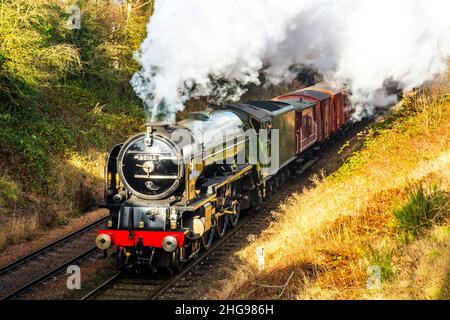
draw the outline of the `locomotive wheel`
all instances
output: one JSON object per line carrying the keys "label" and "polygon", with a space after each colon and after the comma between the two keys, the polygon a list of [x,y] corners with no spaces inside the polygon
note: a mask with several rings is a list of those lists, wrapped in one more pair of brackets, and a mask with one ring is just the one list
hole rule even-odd
{"label": "locomotive wheel", "polygon": [[208,250],[211,246],[213,242],[214,238],[214,233],[215,233],[213,228],[212,228],[206,232],[205,233],[201,238],[202,242],[202,245],[205,250]]}
{"label": "locomotive wheel", "polygon": [[274,178],[274,191],[278,191],[281,183],[280,180],[280,179],[279,175],[275,175]]}
{"label": "locomotive wheel", "polygon": [[237,224],[239,220],[240,214],[240,206],[241,205],[237,204],[235,210],[236,210],[236,214],[228,215],[229,223],[231,227],[235,227]]}
{"label": "locomotive wheel", "polygon": [[281,173],[280,171],[279,181],[281,185],[284,184],[286,175],[285,174],[285,169],[282,169]]}
{"label": "locomotive wheel", "polygon": [[180,250],[178,247],[178,249],[174,251],[171,255],[170,260],[170,268],[174,274],[181,272],[183,268],[183,264],[180,260]]}
{"label": "locomotive wheel", "polygon": [[254,199],[252,201],[251,209],[255,211],[256,210],[258,210],[263,202],[262,193],[257,189],[254,193]]}
{"label": "locomotive wheel", "polygon": [[273,187],[273,183],[272,181],[268,181],[266,185],[266,193],[264,199],[266,202],[270,197],[271,195],[274,190]]}
{"label": "locomotive wheel", "polygon": [[126,267],[126,257],[124,253],[124,251],[119,248],[116,249],[116,255],[115,253],[116,259],[116,265],[117,269],[121,271],[125,269]]}
{"label": "locomotive wheel", "polygon": [[222,238],[225,234],[227,230],[228,224],[228,219],[226,215],[223,215],[217,219],[217,229],[216,227],[217,235],[220,237],[218,238]]}
{"label": "locomotive wheel", "polygon": [[201,237],[203,248],[206,250],[208,250],[211,246],[213,242],[214,238],[215,231],[213,218],[211,216],[211,228]]}

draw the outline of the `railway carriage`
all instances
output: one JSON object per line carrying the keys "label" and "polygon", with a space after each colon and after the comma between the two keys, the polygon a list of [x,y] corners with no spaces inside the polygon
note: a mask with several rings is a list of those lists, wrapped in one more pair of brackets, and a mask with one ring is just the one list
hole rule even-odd
{"label": "railway carriage", "polygon": [[[211,112],[195,112],[176,124],[156,123],[147,124],[145,132],[132,137],[128,141],[113,148],[107,161],[105,196],[104,207],[109,209],[110,215],[106,228],[100,230],[96,240],[98,247],[105,250],[111,246],[116,248],[115,253],[119,268],[135,267],[138,271],[144,267],[167,267],[177,272],[185,262],[194,257],[203,249],[208,250],[216,237],[223,237],[227,230],[237,224],[242,211],[259,207],[264,199],[288,177],[293,176],[300,166],[305,164],[315,147],[343,128],[348,123],[350,111],[345,93],[324,84],[314,86],[280,96],[270,101],[252,101],[228,105]],[[251,142],[256,138],[257,159],[252,161]],[[278,161],[275,169],[268,170],[275,157]],[[279,147],[276,154],[271,154],[275,142]],[[271,161],[261,161],[268,157]]]}
{"label": "railway carriage", "polygon": [[[343,128],[348,122],[352,114],[352,109],[345,92],[341,89],[334,88],[333,86],[325,83],[319,83],[314,86],[306,88],[277,97],[272,99],[275,101],[283,101],[288,103],[305,102],[313,104],[312,110],[307,111],[311,114],[314,114],[314,122],[318,124],[317,141],[323,141]],[[297,128],[302,128],[303,122],[302,115],[298,115]]]}

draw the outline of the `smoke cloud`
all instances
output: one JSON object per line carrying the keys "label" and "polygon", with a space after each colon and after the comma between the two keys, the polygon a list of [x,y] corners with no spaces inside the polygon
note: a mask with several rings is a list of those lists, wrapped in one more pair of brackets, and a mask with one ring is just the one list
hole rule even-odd
{"label": "smoke cloud", "polygon": [[348,85],[352,93],[351,99],[357,110],[356,117],[372,113],[375,106],[387,105],[396,98],[385,91],[386,82],[395,83],[398,89],[409,90],[431,79],[437,74],[446,70],[446,59],[450,54],[450,0],[377,0],[204,0],[156,0],[155,11],[147,27],[148,35],[135,56],[142,68],[133,76],[131,83],[138,96],[142,99],[153,120],[174,121],[176,113],[184,108],[183,104],[187,99],[197,96],[212,96],[219,102],[223,100],[237,100],[245,91],[248,84],[260,84],[260,73],[269,83],[276,84],[294,79],[291,66],[301,64],[312,65],[324,75],[325,80]]}

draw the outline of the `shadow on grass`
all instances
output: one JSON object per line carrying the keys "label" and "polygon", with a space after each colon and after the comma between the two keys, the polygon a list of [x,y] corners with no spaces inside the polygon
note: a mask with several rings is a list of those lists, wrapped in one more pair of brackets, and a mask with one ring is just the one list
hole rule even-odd
{"label": "shadow on grass", "polygon": [[438,299],[443,300],[450,300],[450,260],[449,258],[447,265],[447,274],[444,280],[440,289],[440,293]]}

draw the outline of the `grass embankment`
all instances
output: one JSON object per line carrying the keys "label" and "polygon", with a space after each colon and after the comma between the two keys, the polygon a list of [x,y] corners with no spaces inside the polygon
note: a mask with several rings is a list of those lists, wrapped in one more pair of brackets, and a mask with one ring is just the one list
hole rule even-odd
{"label": "grass embankment", "polygon": [[[243,262],[218,298],[295,299],[361,299],[384,298],[450,299],[450,120],[450,100],[448,78],[441,83],[404,99],[393,113],[371,127],[366,135],[363,148],[346,160],[339,170],[325,178],[313,177],[313,186],[294,195],[274,213],[275,221],[260,237],[238,253]],[[264,271],[258,271],[256,247],[264,247],[266,264]]]}
{"label": "grass embankment", "polygon": [[152,10],[152,1],[127,1],[127,6],[114,5],[111,1],[96,1],[82,0],[76,1],[81,11],[79,30],[72,27],[76,25],[76,9],[70,7],[71,1],[47,0],[1,0],[0,5],[0,247],[33,235],[36,231],[66,223],[70,218],[85,212],[100,201],[103,185],[103,171],[106,152],[116,143],[120,142],[140,129],[145,120],[144,111],[128,83],[132,75],[138,68],[132,56],[145,36],[145,27]]}

